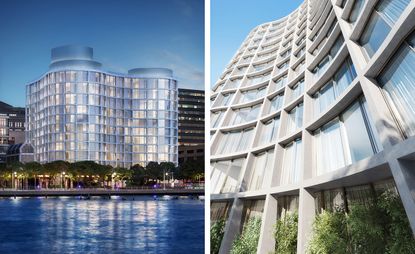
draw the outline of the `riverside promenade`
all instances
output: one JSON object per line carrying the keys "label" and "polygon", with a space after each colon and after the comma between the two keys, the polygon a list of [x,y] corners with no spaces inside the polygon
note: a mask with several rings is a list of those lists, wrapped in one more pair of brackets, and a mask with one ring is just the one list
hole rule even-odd
{"label": "riverside promenade", "polygon": [[141,188],[127,189],[114,189],[92,188],[82,188],[80,189],[50,189],[30,190],[0,189],[0,197],[37,197],[60,196],[113,196],[136,195],[191,195],[202,196],[205,194],[204,189],[200,188],[165,188],[167,189],[159,188],[147,188],[139,189]]}

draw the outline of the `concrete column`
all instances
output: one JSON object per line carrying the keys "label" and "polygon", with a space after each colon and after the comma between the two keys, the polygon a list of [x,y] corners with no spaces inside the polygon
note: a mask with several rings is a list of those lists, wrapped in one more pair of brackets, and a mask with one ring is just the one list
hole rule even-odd
{"label": "concrete column", "polygon": [[277,199],[272,195],[268,193],[265,200],[264,209],[264,213],[263,211],[259,243],[257,253],[260,254],[267,254],[275,250],[275,237],[274,239],[275,226],[277,218],[277,204],[278,206]]}
{"label": "concrete column", "polygon": [[415,239],[415,173],[414,169],[415,165],[415,161],[409,160],[400,160],[394,159],[389,161],[389,165],[392,173],[402,202],[409,220],[412,231]]}
{"label": "concrete column", "polygon": [[299,207],[298,216],[299,214],[298,223],[297,249],[297,254],[302,254],[306,253],[308,242],[312,234],[312,224],[314,220],[315,214],[315,204],[313,195],[307,190],[303,188],[300,188],[299,203]]}
{"label": "concrete column", "polygon": [[243,200],[240,199],[236,197],[232,205],[228,220],[225,226],[225,231],[224,235],[219,252],[221,254],[228,254],[230,251],[234,240],[240,233],[240,226],[242,218],[243,204]]}

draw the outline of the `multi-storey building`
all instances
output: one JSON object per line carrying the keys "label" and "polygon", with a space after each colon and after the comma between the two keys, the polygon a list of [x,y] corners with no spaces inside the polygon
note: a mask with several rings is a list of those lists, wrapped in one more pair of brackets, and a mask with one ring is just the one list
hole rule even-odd
{"label": "multi-storey building", "polygon": [[24,127],[25,121],[25,108],[21,107],[14,107],[6,103],[0,101],[0,114],[6,114],[8,117],[7,124],[9,136],[8,134],[8,142],[10,145],[15,144],[24,143],[25,141],[25,125]]}
{"label": "multi-storey building", "polygon": [[205,98],[205,94],[203,90],[185,89],[180,88],[178,91],[178,114],[179,118],[178,123],[179,161],[181,163],[189,159],[198,160],[204,160],[204,138],[205,130],[204,132],[205,125],[204,116],[205,104],[204,106]]}
{"label": "multi-storey building", "polygon": [[75,161],[90,160],[103,164],[128,167],[135,164],[145,165],[151,161],[168,161],[177,164],[178,160],[177,155],[178,129],[177,83],[171,70],[160,68],[141,68],[129,70],[127,74],[109,72],[102,69],[101,64],[93,59],[93,49],[88,47],[72,46],[65,46],[52,49],[52,60],[49,70],[38,79],[27,85],[26,90],[27,97],[26,102],[27,141],[34,146],[34,161],[45,162],[57,160]]}
{"label": "multi-storey building", "polygon": [[226,219],[225,233],[220,248],[220,253],[228,253],[235,238],[250,217],[257,216],[262,220],[257,253],[268,253],[274,251],[275,241],[273,236],[275,221],[287,210],[298,210],[298,235],[297,253],[305,253],[312,230],[312,223],[317,212],[338,205],[347,206],[348,202],[363,202],[372,198],[380,189],[391,188],[399,193],[413,232],[415,232],[415,171],[415,77],[413,69],[415,65],[415,1],[405,0],[306,0],[299,8],[284,18],[259,25],[251,31],[215,85],[211,97],[211,220]]}
{"label": "multi-storey building", "polygon": [[8,118],[7,114],[0,114],[0,163],[5,163],[6,161],[6,153],[9,146],[9,141],[8,143],[9,137],[9,129],[7,125],[8,123]]}

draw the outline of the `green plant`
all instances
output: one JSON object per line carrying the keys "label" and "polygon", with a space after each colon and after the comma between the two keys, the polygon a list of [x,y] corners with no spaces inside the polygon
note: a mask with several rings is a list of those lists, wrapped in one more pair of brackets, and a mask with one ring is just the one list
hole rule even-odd
{"label": "green plant", "polygon": [[345,213],[341,210],[338,209],[332,212],[323,211],[321,214],[317,215],[315,220],[313,224],[313,229],[314,233],[312,238],[309,243],[308,250],[309,253],[328,254],[343,254],[348,253],[348,247],[346,223],[346,217]]}
{"label": "green plant", "polygon": [[212,254],[216,254],[220,252],[219,251],[223,236],[224,236],[224,229],[226,221],[223,219],[222,219],[215,222],[211,225],[210,232],[210,238],[211,252]]}
{"label": "green plant", "polygon": [[296,254],[297,244],[298,220],[298,215],[297,211],[292,213],[285,213],[282,217],[278,219],[275,228],[275,232],[274,237],[275,235],[276,246],[275,251],[279,254]]}
{"label": "green plant", "polygon": [[253,217],[249,219],[247,223],[244,227],[243,231],[240,236],[238,236],[236,240],[233,242],[231,251],[229,252],[232,254],[252,254],[257,252],[257,247],[260,234],[261,220],[262,219],[255,217]]}
{"label": "green plant", "polygon": [[386,215],[385,217],[386,239],[386,253],[397,254],[404,254],[415,253],[415,241],[413,238],[412,232],[405,211],[398,195],[394,192],[390,191],[385,191],[378,199],[378,206],[382,213]]}
{"label": "green plant", "polygon": [[367,254],[378,253],[384,253],[385,250],[384,243],[385,234],[383,225],[382,224],[384,216],[376,205],[371,205],[367,207],[362,205],[355,205],[350,208],[350,212],[346,216],[348,233],[350,242],[348,245],[350,245],[351,253]]}
{"label": "green plant", "polygon": [[365,207],[357,204],[350,207],[350,211],[347,215],[344,211],[338,209],[333,212],[325,211],[316,217],[313,227],[314,233],[308,247],[308,253],[315,253],[324,254],[326,253],[353,254],[357,253],[362,254],[377,253],[398,254],[406,254],[415,253],[415,241],[403,206],[397,193],[390,191],[386,191],[377,198],[376,202]]}

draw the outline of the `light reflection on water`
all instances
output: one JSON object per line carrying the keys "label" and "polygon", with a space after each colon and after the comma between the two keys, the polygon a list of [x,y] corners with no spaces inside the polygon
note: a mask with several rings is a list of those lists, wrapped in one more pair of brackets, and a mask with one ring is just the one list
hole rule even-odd
{"label": "light reflection on water", "polygon": [[152,196],[126,197],[127,201],[119,197],[114,197],[110,200],[106,197],[93,197],[89,200],[81,200],[74,197],[66,198],[30,198],[0,199],[0,253],[193,253],[204,253],[204,207],[202,201],[189,199],[165,200],[154,200]]}

